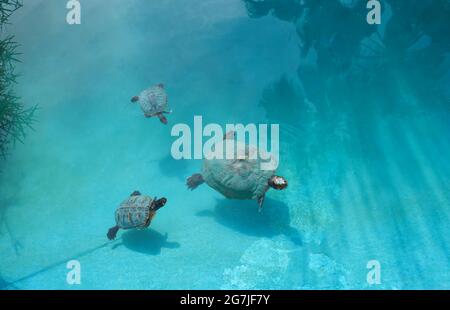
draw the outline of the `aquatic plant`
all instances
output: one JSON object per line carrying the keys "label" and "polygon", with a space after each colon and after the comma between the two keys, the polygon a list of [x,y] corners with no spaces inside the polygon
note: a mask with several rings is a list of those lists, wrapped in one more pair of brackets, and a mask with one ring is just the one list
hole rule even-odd
{"label": "aquatic plant", "polygon": [[17,51],[18,45],[14,40],[14,36],[10,35],[4,35],[4,27],[8,22],[9,16],[23,5],[20,0],[0,0],[0,30],[1,34],[0,43],[0,154],[3,158],[6,155],[8,147],[17,141],[22,142],[28,127],[32,127],[33,117],[36,107],[27,108],[21,103],[20,98],[14,94],[14,85],[17,81],[17,75],[14,70],[15,63],[19,61],[17,57],[19,54]]}
{"label": "aquatic plant", "polygon": [[[336,108],[339,112],[343,112],[343,102],[366,98],[364,108],[388,112],[404,112],[410,103],[398,86],[402,83],[402,89],[410,89],[422,107],[430,106],[430,102],[450,109],[450,103],[443,80],[449,71],[450,39],[446,32],[449,27],[450,1],[444,0],[416,1],[413,6],[410,2],[399,0],[383,0],[383,10],[391,12],[383,17],[382,28],[365,23],[367,11],[366,1],[341,0],[337,1],[311,0],[244,0],[249,17],[257,18],[270,14],[282,20],[290,22],[296,27],[302,60],[298,69],[298,76],[303,85],[305,97],[314,104],[320,113]],[[377,99],[379,94],[383,94],[382,107]]]}
{"label": "aquatic plant", "polygon": [[[265,109],[267,117],[278,123],[286,123],[293,124],[300,121],[303,118],[307,116],[307,104],[303,96],[293,83],[287,76],[283,76],[277,81],[276,81],[271,85],[266,87],[263,92],[260,104]],[[283,104],[283,109],[279,109],[279,104]],[[289,110],[289,113],[284,112]]]}
{"label": "aquatic plant", "polygon": [[[392,18],[386,22],[386,28],[383,35],[378,35],[378,42],[374,44],[372,39],[372,60],[368,61],[369,69],[377,74],[381,72],[395,73],[400,72],[403,85],[411,91],[423,106],[429,106],[446,102],[441,102],[442,91],[446,88],[441,81],[449,70],[448,56],[450,52],[450,39],[446,32],[450,25],[448,17],[450,13],[450,2],[445,0],[422,1],[412,6],[398,0],[389,0],[392,13]],[[384,79],[384,88],[389,87]],[[375,65],[378,70],[371,70]]]}
{"label": "aquatic plant", "polygon": [[292,21],[296,19],[301,13],[304,7],[301,1],[295,0],[244,0],[248,13],[250,17],[261,17],[266,15],[271,14],[283,20]]}

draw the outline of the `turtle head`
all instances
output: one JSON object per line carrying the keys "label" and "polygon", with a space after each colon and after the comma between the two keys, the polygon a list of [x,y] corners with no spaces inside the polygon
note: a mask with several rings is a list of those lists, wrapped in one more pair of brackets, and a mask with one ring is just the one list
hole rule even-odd
{"label": "turtle head", "polygon": [[155,197],[153,202],[150,208],[151,208],[152,211],[156,211],[163,207],[166,204],[167,200],[167,199],[163,197],[163,198],[158,199]]}
{"label": "turtle head", "polygon": [[288,183],[286,179],[280,176],[273,175],[269,180],[268,183],[270,187],[275,189],[277,190],[281,190],[285,189],[288,185]]}
{"label": "turtle head", "polygon": [[139,96],[134,96],[131,98],[131,102],[134,103],[138,101],[139,101]]}

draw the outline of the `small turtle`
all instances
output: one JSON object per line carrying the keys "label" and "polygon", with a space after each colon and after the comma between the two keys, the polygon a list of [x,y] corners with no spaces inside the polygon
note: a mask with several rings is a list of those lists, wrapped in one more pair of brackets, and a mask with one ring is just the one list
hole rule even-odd
{"label": "small turtle", "polygon": [[154,86],[148,88],[144,90],[137,96],[132,97],[131,100],[132,103],[138,102],[141,108],[144,113],[145,117],[150,117],[157,116],[163,124],[167,124],[167,119],[163,114],[170,114],[172,111],[168,107],[168,102],[167,95],[164,88],[164,85],[161,83]]}
{"label": "small turtle", "polygon": [[[227,198],[245,200],[257,200],[259,207],[259,211],[261,211],[266,193],[269,188],[273,188],[277,190],[282,190],[286,188],[288,184],[286,180],[282,177],[275,175],[275,170],[262,170],[260,167],[261,160],[258,155],[256,159],[250,159],[250,154],[257,152],[256,148],[241,142],[237,142],[234,159],[204,159],[201,174],[197,173],[188,178],[186,183],[188,188],[193,190],[204,182],[212,188],[219,192]],[[234,132],[228,132],[223,139],[234,139]],[[246,154],[244,159],[238,159],[245,156],[237,156]]]}
{"label": "small turtle", "polygon": [[127,199],[122,202],[117,210],[116,209],[115,216],[116,226],[109,229],[107,236],[109,240],[115,239],[117,233],[120,228],[127,230],[127,229],[142,228],[147,228],[150,224],[157,211],[166,204],[167,200],[166,198],[152,198],[146,195],[141,195],[140,191],[134,191]]}

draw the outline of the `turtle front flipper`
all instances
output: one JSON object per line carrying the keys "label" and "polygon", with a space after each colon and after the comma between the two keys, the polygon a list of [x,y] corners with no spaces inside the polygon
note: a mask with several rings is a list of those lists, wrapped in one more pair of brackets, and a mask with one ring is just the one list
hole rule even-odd
{"label": "turtle front flipper", "polygon": [[135,191],[129,196],[139,196],[142,194],[140,192],[136,190],[137,191]]}
{"label": "turtle front flipper", "polygon": [[204,183],[204,180],[202,175],[198,173],[193,175],[187,179],[186,184],[188,188],[188,189],[193,190],[199,186],[200,185]]}
{"label": "turtle front flipper", "polygon": [[108,230],[107,236],[109,240],[112,240],[116,238],[117,233],[120,228],[118,225],[117,225],[113,227]]}
{"label": "turtle front flipper", "polygon": [[263,204],[265,199],[265,195],[262,196],[257,199],[258,205],[258,212],[261,212],[263,207]]}

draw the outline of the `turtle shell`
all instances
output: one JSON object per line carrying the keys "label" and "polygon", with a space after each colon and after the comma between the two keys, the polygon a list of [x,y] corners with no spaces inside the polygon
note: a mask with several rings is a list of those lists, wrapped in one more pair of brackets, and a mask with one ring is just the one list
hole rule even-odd
{"label": "turtle shell", "polygon": [[[202,173],[203,178],[208,185],[228,198],[235,199],[257,199],[265,194],[269,187],[268,180],[275,174],[275,170],[262,170],[260,165],[262,161],[258,155],[256,159],[250,159],[252,154],[256,155],[258,151],[256,147],[247,145],[241,142],[237,142],[235,149],[234,159],[207,159],[203,160]],[[238,159],[237,155],[245,156],[245,159]]]}
{"label": "turtle shell", "polygon": [[121,203],[118,209],[116,210],[115,215],[116,224],[122,229],[139,228],[144,228],[148,226],[156,211],[151,211],[150,207],[153,201],[152,197],[145,195],[136,195],[129,197]]}
{"label": "turtle shell", "polygon": [[139,94],[139,103],[143,112],[147,115],[152,116],[158,113],[165,112],[169,112],[168,103],[168,99],[163,84],[158,84],[147,89],[143,91]]}

